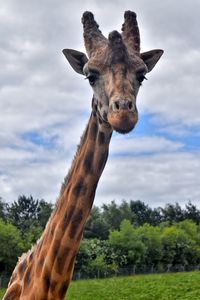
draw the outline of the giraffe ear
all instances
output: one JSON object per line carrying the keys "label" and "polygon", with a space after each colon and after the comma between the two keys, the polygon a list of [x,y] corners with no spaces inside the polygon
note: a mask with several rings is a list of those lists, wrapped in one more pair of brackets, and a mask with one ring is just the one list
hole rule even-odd
{"label": "giraffe ear", "polygon": [[162,55],[164,51],[160,49],[156,49],[154,50],[153,50],[146,52],[140,54],[140,56],[146,65],[148,69],[148,72],[150,72],[154,67]]}
{"label": "giraffe ear", "polygon": [[65,56],[72,67],[77,73],[84,75],[83,70],[84,65],[87,63],[88,59],[84,53],[71,49],[65,49],[62,51]]}

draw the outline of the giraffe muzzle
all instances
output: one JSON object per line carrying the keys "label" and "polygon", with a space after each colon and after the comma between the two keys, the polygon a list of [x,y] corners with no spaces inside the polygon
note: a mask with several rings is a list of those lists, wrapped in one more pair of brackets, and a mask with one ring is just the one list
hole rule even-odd
{"label": "giraffe muzzle", "polygon": [[138,115],[137,108],[134,102],[129,100],[116,100],[110,104],[108,115],[108,121],[115,131],[116,131],[120,133],[125,133],[123,134],[130,132],[135,126],[138,120]]}

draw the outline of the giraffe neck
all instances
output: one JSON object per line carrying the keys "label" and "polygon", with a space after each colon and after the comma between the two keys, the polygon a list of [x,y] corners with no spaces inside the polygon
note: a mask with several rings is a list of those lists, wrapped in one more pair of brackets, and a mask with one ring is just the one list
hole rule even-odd
{"label": "giraffe neck", "polygon": [[25,300],[33,295],[33,299],[42,300],[42,299],[49,300],[55,299],[59,300],[64,299],[65,294],[72,277],[75,258],[81,242],[84,227],[92,206],[98,182],[107,160],[110,140],[112,134],[112,130],[110,126],[101,122],[95,112],[93,112],[83,135],[70,171],[63,185],[60,196],[57,202],[56,207],[38,243],[26,257],[22,258],[15,270],[11,279],[10,288],[16,284],[15,276],[21,282],[20,297],[15,299]]}

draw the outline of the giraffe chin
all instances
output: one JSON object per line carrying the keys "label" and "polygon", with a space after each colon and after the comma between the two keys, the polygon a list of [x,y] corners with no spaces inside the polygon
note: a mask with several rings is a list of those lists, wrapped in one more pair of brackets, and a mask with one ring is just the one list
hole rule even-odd
{"label": "giraffe chin", "polygon": [[121,128],[113,127],[112,125],[113,130],[121,134],[127,134],[133,130],[135,126],[134,126],[130,128]]}
{"label": "giraffe chin", "polygon": [[134,128],[138,120],[138,116],[135,112],[134,114],[132,113],[121,112],[119,113],[109,113],[108,116],[108,121],[112,127],[115,131],[121,134],[126,134],[132,131]]}

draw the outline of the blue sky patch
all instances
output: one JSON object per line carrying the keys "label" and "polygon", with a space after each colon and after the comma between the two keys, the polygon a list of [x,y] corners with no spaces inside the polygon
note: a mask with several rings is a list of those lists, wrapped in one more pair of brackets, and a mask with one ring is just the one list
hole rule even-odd
{"label": "blue sky patch", "polygon": [[34,131],[30,131],[32,132],[27,132],[23,134],[22,135],[22,139],[25,141],[31,142],[32,144],[40,146],[46,149],[52,149],[56,147],[56,142],[57,138],[56,136],[52,136],[47,134],[48,135],[43,135],[42,133]]}

